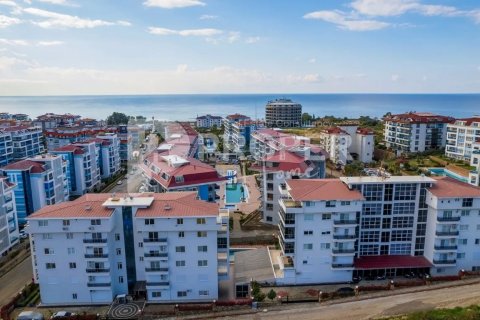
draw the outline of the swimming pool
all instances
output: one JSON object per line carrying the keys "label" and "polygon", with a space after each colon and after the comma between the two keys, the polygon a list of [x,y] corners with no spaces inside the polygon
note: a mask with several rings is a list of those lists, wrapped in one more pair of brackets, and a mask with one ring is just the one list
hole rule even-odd
{"label": "swimming pool", "polygon": [[458,174],[454,172],[444,168],[429,168],[428,170],[433,174],[439,176],[445,176],[458,180],[462,182],[468,183],[468,177],[465,177]]}
{"label": "swimming pool", "polygon": [[231,204],[240,203],[242,200],[242,198],[247,198],[248,194],[246,188],[243,184],[239,183],[236,183],[232,184],[226,184],[225,191],[226,195],[225,196],[225,203],[227,204]]}

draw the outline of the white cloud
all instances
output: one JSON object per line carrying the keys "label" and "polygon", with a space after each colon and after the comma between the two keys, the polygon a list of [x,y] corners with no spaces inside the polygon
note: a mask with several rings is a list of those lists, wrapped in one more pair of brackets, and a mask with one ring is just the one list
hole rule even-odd
{"label": "white cloud", "polygon": [[153,27],[149,27],[149,33],[156,35],[164,36],[173,35],[188,36],[192,36],[209,37],[221,34],[224,32],[221,30],[211,28],[197,29],[176,30],[164,28]]}
{"label": "white cloud", "polygon": [[11,69],[15,66],[19,65],[28,66],[32,65],[31,63],[25,60],[14,57],[2,56],[0,56],[0,70],[3,71],[10,69]]}
{"label": "white cloud", "polygon": [[200,20],[214,20],[218,18],[218,16],[214,15],[209,15],[205,14],[199,17]]}
{"label": "white cloud", "polygon": [[378,30],[386,28],[390,26],[390,23],[375,20],[363,19],[358,19],[354,16],[343,12],[338,10],[334,11],[328,11],[318,11],[309,13],[303,16],[306,19],[313,19],[322,20],[331,23],[336,24],[339,28],[352,31],[365,31]]}
{"label": "white cloud", "polygon": [[69,5],[69,3],[65,0],[37,0],[37,1],[45,3],[53,4],[58,5]]}
{"label": "white cloud", "polygon": [[37,46],[55,46],[62,45],[65,43],[62,41],[38,41],[37,44]]}
{"label": "white cloud", "polygon": [[249,44],[253,44],[258,42],[262,39],[258,36],[254,36],[256,37],[248,37],[245,41],[245,43]]}
{"label": "white cloud", "polygon": [[316,63],[316,58],[310,58],[308,61],[308,62],[314,64],[312,63]]}
{"label": "white cloud", "polygon": [[227,42],[229,43],[233,43],[240,39],[240,32],[233,31],[229,32],[229,33],[227,37]]}
{"label": "white cloud", "polygon": [[3,5],[13,7],[17,7],[17,5],[14,1],[6,0],[0,0],[0,5]]}
{"label": "white cloud", "polygon": [[351,7],[355,9],[358,13],[371,16],[398,16],[410,12],[416,12],[428,16],[458,16],[463,15],[466,13],[452,6],[423,4],[416,0],[356,0],[351,3]]}
{"label": "white cloud", "polygon": [[20,19],[16,18],[14,18],[3,15],[0,14],[0,28],[6,28],[13,25],[20,24],[22,21]]}
{"label": "white cloud", "polygon": [[0,38],[0,44],[3,44],[13,46],[26,46],[30,44],[25,40],[17,39],[10,39]]}
{"label": "white cloud", "polygon": [[128,21],[122,20],[118,20],[116,23],[121,26],[127,26],[127,27],[132,25],[133,24]]}
{"label": "white cloud", "polygon": [[401,77],[397,74],[393,74],[392,76],[391,74],[391,81],[395,82],[399,80],[400,78]]}
{"label": "white cloud", "polygon": [[167,9],[180,8],[195,6],[205,6],[205,3],[201,1],[197,0],[148,0],[143,3],[145,6],[152,7],[158,7]]}

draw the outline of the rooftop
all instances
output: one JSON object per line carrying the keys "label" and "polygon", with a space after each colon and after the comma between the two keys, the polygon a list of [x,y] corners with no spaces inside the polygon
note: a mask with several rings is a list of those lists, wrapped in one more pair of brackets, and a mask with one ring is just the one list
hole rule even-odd
{"label": "rooftop", "polygon": [[355,190],[350,190],[340,179],[293,179],[287,181],[290,196],[292,197],[294,201],[318,201],[343,200],[347,201],[352,200],[362,200],[364,199],[361,193]]}
{"label": "rooftop", "polygon": [[460,123],[458,122],[463,122],[463,124],[461,125],[470,126],[474,123],[480,123],[480,116],[473,116],[475,117],[461,119],[457,119],[455,123],[457,125]]}
{"label": "rooftop", "polygon": [[[267,163],[264,167],[261,163],[257,164],[251,166],[250,169],[260,171],[268,171],[275,172],[282,171],[286,172],[295,171],[299,173],[305,173],[310,166],[310,161],[306,160],[305,158],[288,151],[280,151],[272,155],[268,156],[262,160]],[[275,163],[279,165],[273,166],[267,164],[269,163]]]}
{"label": "rooftop", "polygon": [[371,184],[380,183],[434,183],[436,180],[426,176],[387,176],[383,177],[373,176],[366,177],[342,177],[339,179],[348,185],[353,184],[368,184],[373,183]]}
{"label": "rooftop", "polygon": [[380,255],[378,256],[362,256],[355,259],[354,263],[355,269],[360,270],[376,269],[399,268],[429,268],[433,266],[425,257],[421,256],[397,255]]}
{"label": "rooftop", "polygon": [[432,187],[428,189],[430,193],[439,198],[480,198],[480,188],[460,181],[449,177],[435,177],[434,179],[436,182]]}
{"label": "rooftop", "polygon": [[32,173],[41,173],[45,171],[44,165],[42,163],[26,159],[9,164],[2,168],[2,170],[9,171],[14,171],[18,170],[25,171],[29,171]]}
{"label": "rooftop", "polygon": [[333,135],[338,135],[342,134],[345,135],[349,135],[347,131],[344,130],[339,127],[332,127],[324,129],[323,128],[322,132],[325,133]]}
{"label": "rooftop", "polygon": [[409,123],[452,123],[455,119],[451,117],[439,115],[427,112],[408,112],[408,113],[392,115],[388,116],[383,119],[386,121],[398,122]]}

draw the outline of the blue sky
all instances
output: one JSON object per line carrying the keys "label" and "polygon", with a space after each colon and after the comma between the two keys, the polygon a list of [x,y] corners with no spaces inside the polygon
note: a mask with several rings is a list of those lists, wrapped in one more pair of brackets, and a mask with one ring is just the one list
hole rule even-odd
{"label": "blue sky", "polygon": [[480,86],[480,5],[479,1],[368,0],[313,0],[309,1],[273,0],[0,0],[0,95],[125,94],[180,93],[327,93],[360,92],[438,93],[457,92],[478,93]]}

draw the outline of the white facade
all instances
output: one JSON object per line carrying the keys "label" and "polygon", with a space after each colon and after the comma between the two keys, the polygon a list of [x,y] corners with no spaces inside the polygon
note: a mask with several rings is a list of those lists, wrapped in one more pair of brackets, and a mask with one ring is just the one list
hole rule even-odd
{"label": "white facade", "polygon": [[83,163],[85,184],[86,190],[91,191],[98,187],[101,183],[100,164],[100,156],[101,148],[94,142],[78,142],[73,145],[80,146],[83,150]]}
{"label": "white facade", "polygon": [[18,243],[19,239],[19,235],[18,224],[16,214],[16,207],[14,193],[15,184],[10,183],[7,178],[1,176],[0,181],[0,256],[7,252],[11,248]]}
{"label": "white facade", "polygon": [[117,294],[143,295],[151,302],[211,301],[218,298],[218,280],[228,278],[228,212],[219,212],[218,206],[195,199],[195,193],[184,192],[158,195],[148,194],[122,198],[111,198],[105,194],[86,195],[66,205],[47,208],[30,217],[28,231],[31,238],[34,275],[36,282],[40,284],[41,297],[43,305],[60,305],[110,303]]}
{"label": "white facade", "polygon": [[13,147],[13,161],[21,160],[38,155],[44,153],[44,148],[42,140],[43,136],[42,132],[40,128],[32,127],[11,127],[4,130],[10,133],[12,137]]}
{"label": "white facade", "polygon": [[348,160],[350,160],[348,149],[352,142],[351,136],[345,131],[339,128],[333,128],[330,130],[325,130],[320,133],[320,144],[324,150],[328,153],[331,161],[336,164],[346,165]]}
{"label": "white facade", "polygon": [[219,129],[222,125],[222,117],[218,116],[214,116],[209,114],[206,115],[197,117],[196,120],[196,127],[199,128],[211,128],[215,125]]}
{"label": "white facade", "polygon": [[447,139],[445,152],[446,156],[457,159],[469,161],[473,152],[478,144],[475,143],[480,141],[480,117],[474,117],[470,119],[458,119],[453,123],[447,125]]}
{"label": "white facade", "polygon": [[360,128],[356,125],[352,125],[350,126],[340,126],[340,128],[348,133],[351,137],[350,141],[350,145],[348,147],[348,152],[351,154],[357,154],[357,160],[363,163],[369,163],[373,161],[374,149],[375,144],[374,133],[369,129],[364,128]]}
{"label": "white facade", "polygon": [[120,169],[121,162],[119,150],[120,150],[120,141],[118,137],[114,134],[107,134],[105,135],[97,136],[97,139],[105,140],[107,143],[101,145],[100,150],[101,154],[100,159],[101,178],[104,179],[108,178],[116,174]]}
{"label": "white facade", "polygon": [[469,176],[469,183],[475,186],[480,186],[480,143],[476,143],[475,145],[474,143],[474,149],[471,156],[470,161],[470,165],[476,168],[475,169],[475,170],[470,171]]}

